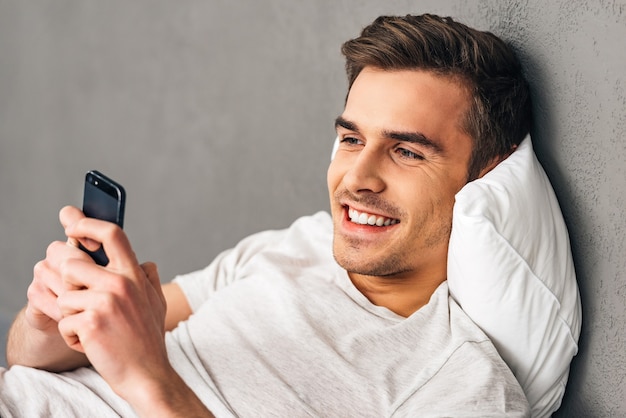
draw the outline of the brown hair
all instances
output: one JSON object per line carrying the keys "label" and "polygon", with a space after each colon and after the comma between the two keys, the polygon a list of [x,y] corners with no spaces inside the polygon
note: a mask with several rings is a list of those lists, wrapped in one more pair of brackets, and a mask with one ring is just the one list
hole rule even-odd
{"label": "brown hair", "polygon": [[468,181],[477,178],[481,170],[495,157],[501,157],[507,154],[524,139],[530,129],[531,119],[531,105],[528,85],[522,73],[521,65],[512,49],[503,41],[491,33],[475,30],[450,18],[426,14],[418,16],[381,16],[363,30],[359,37],[344,43],[342,52],[346,58],[346,69],[350,87],[363,68],[370,66],[385,70],[423,69],[445,76],[458,77],[462,85],[469,89],[471,101],[463,129],[475,141],[468,170]]}

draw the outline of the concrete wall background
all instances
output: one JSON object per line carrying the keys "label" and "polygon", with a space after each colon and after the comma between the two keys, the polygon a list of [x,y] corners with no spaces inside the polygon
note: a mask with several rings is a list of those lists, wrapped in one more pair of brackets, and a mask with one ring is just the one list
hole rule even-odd
{"label": "concrete wall background", "polygon": [[62,237],[56,214],[64,204],[80,205],[83,173],[95,167],[124,183],[128,193],[126,227],[140,259],[157,261],[164,279],[205,266],[216,254],[252,232],[286,226],[295,218],[327,207],[325,175],[333,133],[333,120],[341,111],[346,88],[339,46],[379,14],[434,13],[449,15],[478,28],[491,30],[514,43],[524,61],[534,93],[537,126],[533,134],[537,152],[556,189],[570,230],[583,302],[584,322],[579,354],[574,361],[568,391],[558,416],[626,416],[626,242],[626,47],[626,3],[622,0],[574,0],[501,2],[496,0],[367,1],[331,0],[304,2],[281,0],[227,2],[218,0],[148,1],[0,0],[0,332],[24,303],[33,264],[43,257],[48,242]]}

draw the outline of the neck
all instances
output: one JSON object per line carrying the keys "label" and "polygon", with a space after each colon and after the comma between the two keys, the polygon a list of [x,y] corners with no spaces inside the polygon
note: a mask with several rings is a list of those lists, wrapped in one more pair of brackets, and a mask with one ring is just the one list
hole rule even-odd
{"label": "neck", "polygon": [[355,287],[375,305],[384,307],[401,316],[408,317],[415,312],[428,303],[432,295],[442,282],[446,280],[445,275],[441,276],[436,276],[432,279],[414,278],[394,276],[390,277],[369,276],[348,272],[349,276]]}

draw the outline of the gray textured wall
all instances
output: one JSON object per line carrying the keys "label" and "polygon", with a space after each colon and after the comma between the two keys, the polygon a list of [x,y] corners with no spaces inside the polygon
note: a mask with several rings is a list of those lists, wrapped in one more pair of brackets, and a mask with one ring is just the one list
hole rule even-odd
{"label": "gray textured wall", "polygon": [[47,242],[63,237],[56,220],[58,209],[66,204],[80,205],[83,172],[94,167],[112,175],[126,186],[129,197],[126,226],[139,257],[157,261],[164,279],[205,266],[220,251],[251,232],[285,226],[295,218],[327,207],[325,173],[333,131],[332,120],[341,111],[345,85],[339,45],[378,15],[430,12],[450,15],[479,28],[491,30],[509,40],[519,49],[533,88],[537,125],[533,133],[537,152],[556,189],[571,235],[584,308],[584,322],[579,356],[575,359],[566,397],[559,416],[626,416],[626,249],[625,245],[626,147],[626,4],[622,1],[529,0],[520,2],[445,0],[383,2],[336,0],[297,2],[290,0],[194,1],[0,0],[0,329],[24,303],[33,264],[44,255]]}

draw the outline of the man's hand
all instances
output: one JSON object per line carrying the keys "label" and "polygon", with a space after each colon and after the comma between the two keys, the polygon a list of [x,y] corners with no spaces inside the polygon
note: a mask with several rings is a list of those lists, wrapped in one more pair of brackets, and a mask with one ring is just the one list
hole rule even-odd
{"label": "man's hand", "polygon": [[61,215],[62,220],[72,218],[74,222],[64,222],[66,235],[71,239],[76,239],[88,247],[96,246],[101,242],[110,261],[106,267],[98,266],[89,259],[81,258],[67,258],[60,267],[60,278],[63,289],[58,294],[57,303],[61,316],[58,327],[67,345],[75,350],[86,354],[92,364],[116,391],[125,393],[125,384],[170,369],[164,342],[164,322],[166,306],[155,264],[150,263],[140,266],[125,234],[117,225],[90,218],[72,216],[73,208],[65,208]]}
{"label": "man's hand", "polygon": [[[77,248],[78,243],[71,245],[58,241],[49,245],[46,254],[46,258],[35,265],[33,279],[27,291],[28,303],[18,316],[10,331],[7,346],[7,357],[9,365],[18,364],[45,369],[52,371],[64,371],[88,364],[87,360],[84,355],[68,348],[58,331],[58,323],[61,319],[62,315],[57,303],[57,296],[65,291],[60,272],[61,266],[66,260],[74,258],[81,260],[90,261],[89,256]],[[62,224],[72,223],[85,216],[77,209],[63,209],[60,216]]]}
{"label": "man's hand", "polygon": [[25,310],[25,318],[30,326],[34,328],[47,333],[58,334],[57,323],[63,318],[57,303],[57,296],[65,291],[60,274],[60,266],[66,260],[72,258],[79,258],[88,259],[87,254],[63,242],[56,241],[50,244],[47,250],[46,258],[35,265],[33,280],[27,291],[28,303]]}
{"label": "man's hand", "polygon": [[[171,366],[168,359],[164,340],[166,304],[155,263],[139,264],[124,231],[115,224],[90,218],[78,217],[75,222],[64,223],[67,238],[77,240],[90,249],[102,243],[110,263],[104,267],[84,258],[68,258],[61,264],[60,275],[63,290],[58,294],[57,302],[62,318],[58,324],[58,328],[67,345],[77,351],[85,354],[91,363],[117,394],[126,399],[140,415],[153,413],[157,405],[162,415],[179,414],[183,411],[188,414],[211,416],[202,404]],[[62,211],[61,218],[66,219],[76,209],[68,208]]]}
{"label": "man's hand", "polygon": [[[89,218],[79,218],[76,222],[64,224],[67,238],[79,240],[82,244],[102,244],[109,260],[106,267],[97,265],[90,260],[75,258],[67,258],[60,268],[63,289],[56,300],[62,317],[59,323],[59,330],[67,345],[78,352],[85,353],[90,362],[116,393],[128,401],[139,415],[153,416],[157,411],[164,416],[212,416],[171,366],[165,346],[165,326],[166,304],[155,263],[139,264],[126,235],[118,225]],[[62,211],[61,219],[66,218]]]}
{"label": "man's hand", "polygon": [[[152,262],[139,265],[125,233],[117,225],[85,217],[79,209],[71,207],[61,209],[60,218],[69,242],[54,242],[48,248],[45,259],[35,265],[33,281],[28,290],[29,303],[15,321],[9,336],[9,363],[28,365],[54,371],[68,370],[90,362],[115,391],[129,402],[141,416],[152,414],[156,406],[163,416],[180,415],[212,416],[170,365],[164,342],[166,304],[156,267]],[[192,313],[178,286],[171,284],[165,289],[177,306],[172,312],[169,328]],[[78,242],[90,250],[96,250],[102,243],[110,261],[106,267],[96,265],[86,253],[77,248]]]}

